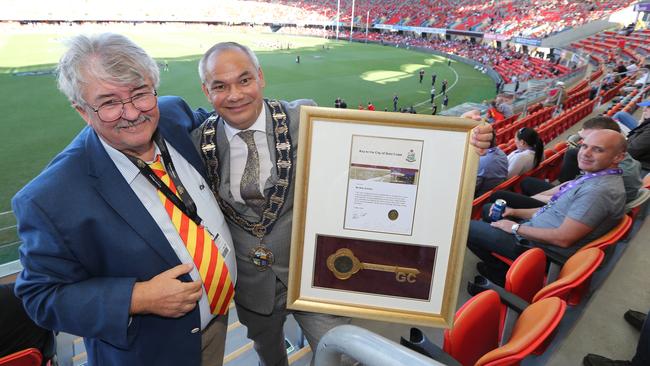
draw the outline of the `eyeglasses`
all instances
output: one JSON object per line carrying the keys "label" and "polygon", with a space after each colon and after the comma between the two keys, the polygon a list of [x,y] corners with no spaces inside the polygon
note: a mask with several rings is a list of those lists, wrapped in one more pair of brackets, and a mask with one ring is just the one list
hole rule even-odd
{"label": "eyeglasses", "polygon": [[105,103],[96,108],[90,105],[90,107],[98,116],[101,121],[108,123],[116,121],[121,118],[124,112],[124,105],[130,103],[138,110],[141,112],[148,112],[157,106],[157,91],[155,90],[151,92],[140,93],[133,96],[132,97],[117,101],[113,101]]}

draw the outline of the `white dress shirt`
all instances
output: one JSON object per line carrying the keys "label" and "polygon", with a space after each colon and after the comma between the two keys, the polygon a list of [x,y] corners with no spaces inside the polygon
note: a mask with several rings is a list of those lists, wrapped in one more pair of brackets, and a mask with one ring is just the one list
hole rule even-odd
{"label": "white dress shirt", "polygon": [[[241,182],[248,154],[248,147],[241,137],[237,135],[241,130],[231,127],[226,120],[224,124],[226,136],[229,142],[230,150],[230,190],[233,197],[237,202],[245,203],[241,196],[240,190]],[[274,165],[271,158],[266,132],[266,108],[263,107],[254,124],[246,130],[254,130],[254,141],[258,151],[260,169],[259,186],[260,192],[264,195],[264,187],[266,182],[269,178]]]}
{"label": "white dress shirt", "polygon": [[[208,185],[198,171],[179,153],[167,142],[167,146],[175,168],[181,181],[196,205],[197,211],[207,229],[212,233],[219,236],[215,242],[227,265],[233,285],[236,283],[237,273],[235,253],[230,232],[220,209]],[[141,173],[139,169],[122,153],[107,144],[100,138],[103,145],[109,156],[141,202],[162,231],[181,263],[194,263],[179,233],[173,224],[158,195],[157,190]],[[206,292],[203,287],[203,294],[199,301],[200,318],[202,331],[216,315],[211,314]],[[198,270],[195,265],[190,274],[193,281],[201,280]],[[156,145],[156,154],[160,153]]]}

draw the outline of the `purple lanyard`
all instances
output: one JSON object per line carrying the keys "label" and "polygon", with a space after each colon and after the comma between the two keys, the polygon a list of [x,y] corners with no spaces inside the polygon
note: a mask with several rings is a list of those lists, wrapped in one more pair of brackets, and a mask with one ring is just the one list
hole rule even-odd
{"label": "purple lanyard", "polygon": [[614,169],[601,170],[595,173],[591,173],[584,175],[561,186],[558,192],[555,193],[547,204],[539,209],[533,216],[537,216],[543,212],[552,205],[563,195],[574,188],[582,184],[586,181],[594,178],[609,175],[622,175],[622,169],[618,168]]}

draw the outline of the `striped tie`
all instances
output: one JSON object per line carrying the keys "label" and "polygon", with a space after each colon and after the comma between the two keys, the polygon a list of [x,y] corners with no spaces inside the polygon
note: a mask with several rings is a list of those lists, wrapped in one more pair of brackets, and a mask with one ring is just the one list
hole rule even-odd
{"label": "striped tie", "polygon": [[[199,226],[170,201],[159,189],[158,195],[185,245],[187,250],[192,257],[203,281],[203,285],[208,297],[211,313],[221,315],[227,313],[229,305],[234,295],[234,287],[225,261],[214,242],[210,234],[203,225]],[[148,165],[155,174],[170,188],[173,193],[177,194],[176,186],[165,171],[158,154],[156,161]]]}

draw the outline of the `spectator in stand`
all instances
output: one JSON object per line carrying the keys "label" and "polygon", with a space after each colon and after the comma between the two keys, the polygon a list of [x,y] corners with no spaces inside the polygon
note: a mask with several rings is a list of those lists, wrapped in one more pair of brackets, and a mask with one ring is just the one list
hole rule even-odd
{"label": "spectator in stand", "polygon": [[642,176],[650,172],[650,99],[638,104],[642,108],[643,106],[642,120],[638,126],[630,131],[627,137],[628,141],[628,150],[631,156],[640,162],[642,166]]}
{"label": "spectator in stand", "polygon": [[567,184],[557,188],[549,202],[543,208],[520,209],[506,208],[503,215],[504,219],[489,223],[482,221],[471,221],[470,226],[467,247],[484,262],[478,268],[480,273],[497,283],[503,283],[507,267],[500,261],[493,257],[492,252],[515,260],[520,254],[519,244],[530,245],[554,252],[564,257],[569,257],[585,244],[603,235],[618,223],[625,212],[625,193],[618,163],[624,159],[626,144],[624,137],[618,132],[607,130],[598,130],[587,136],[581,146],[578,159],[581,169],[587,174]]}
{"label": "spectator in stand", "polygon": [[602,80],[602,89],[605,90],[612,88],[615,83],[615,78],[613,73],[611,69],[608,69],[606,74],[605,75]]}
{"label": "spectator in stand", "polygon": [[523,127],[516,133],[515,138],[516,149],[508,155],[508,179],[516,175],[521,175],[537,167],[543,158],[543,154],[544,146],[543,142],[537,133],[533,128]]}
{"label": "spectator in stand", "polygon": [[548,95],[543,104],[544,107],[554,106],[558,105],[558,99],[560,108],[564,104],[568,97],[568,94],[565,89],[565,83],[559,80],[556,84],[556,88],[550,90]]}
{"label": "spectator in stand", "polygon": [[639,69],[635,62],[631,62],[626,68],[627,75],[632,75],[638,71]]}
{"label": "spectator in stand", "polygon": [[375,106],[371,103],[373,102],[368,102],[367,109],[370,111],[375,111]]}
{"label": "spectator in stand", "polygon": [[639,70],[641,75],[638,78],[635,82],[634,85],[645,85],[649,83],[650,82],[649,78],[650,74],[650,64],[646,64],[641,70]]}
{"label": "spectator in stand", "polygon": [[504,118],[509,118],[513,116],[514,114],[513,108],[511,103],[512,99],[508,96],[503,94],[501,94],[496,97],[497,110],[503,114]]}
{"label": "spectator in stand", "polygon": [[516,93],[518,91],[520,84],[518,77],[515,75],[513,75],[511,79],[511,83],[515,84],[514,87],[514,92]]}
{"label": "spectator in stand", "polygon": [[504,181],[505,181],[508,173],[508,159],[505,153],[498,147],[494,146],[486,150],[479,158],[479,165],[477,173],[477,178],[474,197],[478,197],[491,190]]}
{"label": "spectator in stand", "polygon": [[[605,129],[620,133],[619,126],[611,118],[601,116],[592,118],[585,122],[578,134],[568,137],[569,147],[565,152],[560,174],[558,179],[561,184],[580,177],[582,173],[578,165],[577,157],[582,140],[595,131]],[[504,199],[511,208],[532,208],[544,206],[554,193],[555,186],[545,180],[532,177],[527,177],[522,180],[520,185],[522,192],[521,194],[508,191],[498,191],[491,195],[489,202],[493,202],[497,199]],[[629,153],[626,153],[624,159],[618,164],[622,171],[622,176],[626,197],[626,203],[635,199],[642,184],[641,179],[641,164],[632,158]],[[490,204],[483,206],[483,220],[488,220]]]}
{"label": "spectator in stand", "polygon": [[590,101],[595,99],[597,97],[598,91],[598,83],[596,82],[592,82],[589,87],[589,99]]}
{"label": "spectator in stand", "polygon": [[620,123],[624,126],[630,131],[638,127],[645,119],[650,118],[650,114],[648,110],[650,105],[650,100],[649,100],[636,104],[640,107],[644,108],[642,116],[640,121],[637,121],[630,113],[622,111],[618,112],[614,114],[613,119]]}
{"label": "spectator in stand", "polygon": [[490,106],[487,111],[487,119],[489,123],[492,123],[500,121],[505,119],[505,117],[498,109],[496,101],[490,101]]}

